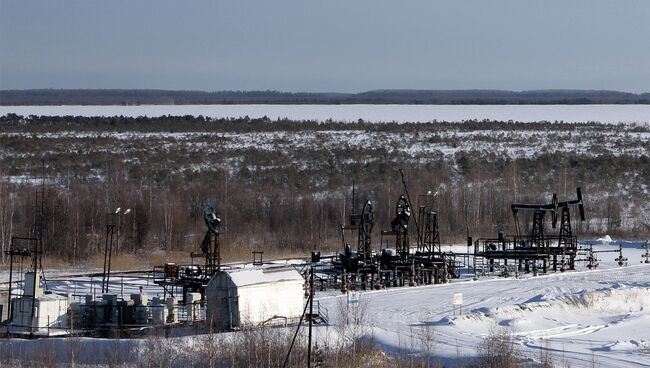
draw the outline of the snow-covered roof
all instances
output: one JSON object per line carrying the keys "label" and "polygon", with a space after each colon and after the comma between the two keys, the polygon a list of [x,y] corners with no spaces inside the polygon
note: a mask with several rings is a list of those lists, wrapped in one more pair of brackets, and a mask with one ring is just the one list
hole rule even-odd
{"label": "snow-covered roof", "polygon": [[57,301],[68,300],[68,297],[62,295],[56,294],[50,293],[52,294],[44,294],[37,297],[38,300],[41,301]]}
{"label": "snow-covered roof", "polygon": [[293,267],[270,265],[271,266],[266,266],[251,268],[235,269],[223,271],[228,274],[235,285],[240,286],[245,286],[257,284],[278,282],[285,281],[297,281],[304,282],[304,278]]}
{"label": "snow-covered roof", "polygon": [[[46,293],[36,297],[36,299],[40,302],[59,301],[68,300],[70,299],[66,296],[62,295],[53,293]],[[20,298],[24,298],[25,299],[30,300],[33,298],[30,296],[20,296]],[[4,301],[0,301],[1,304]]]}

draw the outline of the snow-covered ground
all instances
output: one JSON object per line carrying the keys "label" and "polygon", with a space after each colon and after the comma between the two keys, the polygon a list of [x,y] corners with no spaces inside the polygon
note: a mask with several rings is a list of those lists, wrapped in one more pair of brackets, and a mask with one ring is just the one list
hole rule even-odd
{"label": "snow-covered ground", "polygon": [[[604,366],[609,367],[650,367],[650,264],[641,264],[643,250],[636,243],[624,243],[624,257],[629,258],[629,266],[619,267],[614,260],[619,253],[599,253],[600,265],[596,270],[588,270],[582,264],[577,272],[555,273],[534,277],[510,278],[481,278],[447,284],[367,292],[360,295],[363,318],[373,339],[386,351],[406,353],[422,351],[424,339],[433,337],[432,354],[447,362],[462,358],[476,356],[477,347],[492,329],[505,328],[513,333],[516,344],[530,359],[538,359],[541,350],[549,350],[556,363],[566,362],[572,367]],[[340,309],[344,296],[331,296],[319,300],[330,311]],[[453,293],[462,293],[464,302],[462,314],[452,304]],[[618,243],[595,245],[596,250],[617,250]],[[331,323],[336,324],[338,312],[331,313]]]}
{"label": "snow-covered ground", "polygon": [[[62,154],[72,151],[83,151],[87,153],[109,153],[126,155],[123,161],[136,160],[141,153],[156,150],[165,155],[175,152],[184,155],[195,153],[239,156],[246,150],[277,152],[286,152],[293,155],[292,165],[309,165],[299,157],[305,152],[344,151],[352,148],[369,152],[378,149],[385,149],[390,155],[402,155],[413,158],[429,158],[434,157],[452,159],[460,152],[476,152],[495,153],[508,158],[531,158],[551,152],[564,152],[592,156],[604,154],[638,156],[647,155],[650,132],[636,132],[634,126],[619,127],[604,132],[598,127],[576,126],[562,130],[549,132],[540,129],[520,131],[505,131],[494,129],[463,131],[451,128],[437,131],[407,132],[397,132],[354,130],[303,131],[298,134],[291,131],[251,132],[139,132],[135,131],[117,132],[113,131],[11,132],[0,132],[0,138],[47,141],[47,154]],[[14,148],[4,149],[0,146],[0,158],[39,156],[41,152]],[[214,160],[202,161],[202,156],[193,155],[189,160],[193,160],[194,166],[181,168],[197,171],[214,169]],[[28,182],[33,179],[23,175],[0,179],[11,182]],[[236,164],[231,170],[239,170]],[[375,156],[367,160],[377,160]]]}
{"label": "snow-covered ground", "polygon": [[359,119],[375,122],[411,122],[480,120],[520,121],[524,122],[541,121],[585,122],[590,121],[606,123],[632,122],[650,124],[650,105],[366,105],[357,105],[150,105],[128,106],[0,106],[0,115],[11,113],[26,115],[125,116],[146,116],[153,117],[165,115],[179,116],[188,115],[222,118],[248,116],[252,118],[260,118],[265,116],[272,119],[285,118],[300,120],[314,120],[355,121]]}
{"label": "snow-covered ground", "polygon": [[[549,351],[555,363],[576,367],[650,367],[650,264],[642,263],[644,250],[640,242],[584,242],[583,246],[594,243],[594,249],[607,252],[599,253],[600,264],[597,269],[588,270],[583,262],[579,262],[577,271],[536,276],[522,275],[518,278],[478,277],[467,275],[448,284],[369,291],[360,293],[360,306],[366,336],[373,339],[389,354],[417,354],[430,349],[432,355],[442,362],[459,363],[477,355],[477,347],[493,328],[505,328],[512,332],[516,344],[529,360],[537,360],[543,352]],[[339,331],[340,320],[346,304],[345,296],[336,291],[327,291],[317,294],[317,302],[328,310],[329,325],[317,325],[316,330],[317,340],[329,339]],[[142,284],[150,296],[162,292],[146,278],[130,277],[113,277],[112,291],[126,294],[137,291]],[[50,288],[58,292],[84,293],[89,289],[90,282],[88,278],[80,277],[49,282]],[[619,267],[615,260],[619,244],[623,245],[624,257],[628,257],[628,266]],[[453,293],[463,293],[462,313],[451,304]],[[84,350],[93,349],[93,344],[108,344],[107,340],[83,339]],[[32,344],[45,344],[37,341],[14,342],[26,346]],[[455,250],[462,251],[464,247],[458,246]]]}

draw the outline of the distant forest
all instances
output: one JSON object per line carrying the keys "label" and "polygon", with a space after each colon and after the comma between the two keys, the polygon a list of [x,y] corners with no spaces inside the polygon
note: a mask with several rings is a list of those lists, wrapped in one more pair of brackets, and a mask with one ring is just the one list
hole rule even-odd
{"label": "distant forest", "polygon": [[218,91],[214,92],[192,91],[105,89],[32,89],[28,90],[0,90],[0,105],[130,105],[151,104],[156,105],[231,104],[431,104],[435,105],[452,104],[568,104],[650,104],[650,93],[632,93],[602,90],[542,90],[520,91],[490,90],[376,90],[357,93],[318,93],[266,91]]}

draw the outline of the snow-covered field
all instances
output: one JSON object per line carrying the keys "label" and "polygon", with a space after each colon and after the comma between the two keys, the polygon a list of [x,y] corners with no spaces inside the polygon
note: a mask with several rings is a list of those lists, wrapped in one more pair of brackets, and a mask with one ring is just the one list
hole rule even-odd
{"label": "snow-covered field", "polygon": [[[367,338],[372,338],[389,354],[417,354],[428,349],[440,362],[459,363],[477,355],[477,347],[493,328],[505,328],[512,332],[516,345],[531,362],[538,360],[542,352],[549,352],[555,363],[576,367],[650,367],[650,264],[641,264],[643,251],[640,243],[623,242],[624,256],[629,259],[629,266],[619,267],[614,260],[619,253],[599,253],[600,267],[589,271],[582,262],[576,272],[554,273],[538,276],[526,275],[516,278],[478,277],[467,276],[448,284],[363,292],[360,297],[362,319]],[[317,295],[318,302],[328,310],[329,326],[319,325],[315,328],[317,339],[324,340],[336,335],[346,297],[335,291],[328,291]],[[79,292],[90,285],[86,277],[74,280],[50,281],[51,289],[61,292]],[[157,293],[155,286],[143,279],[126,277],[124,293],[135,292],[139,285],[143,285],[151,296]],[[453,293],[462,293],[464,302],[461,313],[451,305]],[[598,251],[618,249],[618,241],[608,244],[597,243],[594,247]],[[107,344],[105,340],[83,339],[84,350],[93,349],[93,344]],[[113,290],[119,293],[121,278],[115,276]],[[37,341],[20,341],[13,344],[44,344]]]}
{"label": "snow-covered field", "polygon": [[426,122],[435,120],[439,121],[490,120],[531,122],[536,121],[592,122],[610,123],[629,122],[646,124],[650,123],[650,105],[366,105],[357,105],[150,105],[128,106],[0,106],[0,116],[10,113],[27,116],[32,115],[117,116],[123,115],[132,117],[143,116],[155,117],[165,115],[179,116],[190,115],[218,118],[241,117],[260,118],[265,116],[272,119],[285,118],[296,120],[311,120],[324,121],[330,119],[337,121],[355,121],[359,119],[375,122]]}
{"label": "snow-covered field", "polygon": [[[360,130],[305,132],[298,134],[283,131],[273,132],[222,133],[210,132],[185,132],[181,133],[159,132],[153,133],[133,132],[78,132],[74,131],[43,133],[20,133],[16,132],[0,133],[0,137],[19,138],[33,137],[50,140],[50,153],[82,149],[86,152],[110,152],[130,154],[128,160],[134,160],[137,153],[143,150],[150,151],[156,149],[166,152],[181,149],[185,152],[210,153],[221,154],[225,151],[236,152],[249,149],[272,152],[290,152],[298,150],[316,151],[343,150],[351,147],[361,150],[384,148],[391,154],[403,154],[408,157],[443,157],[451,160],[456,153],[473,151],[496,152],[510,158],[530,158],[549,151],[574,153],[589,156],[607,153],[617,156],[625,155],[640,156],[649,153],[646,147],[650,137],[648,132],[636,133],[624,128],[614,132],[589,131],[588,129],[547,132],[540,130],[504,132],[496,130],[479,130],[464,132],[450,130],[435,132],[377,132]],[[22,155],[26,153],[0,149],[0,158]],[[86,148],[89,140],[97,140],[93,148]],[[128,144],[132,142],[147,142],[147,145]],[[537,150],[530,149],[531,142],[535,142]],[[119,150],[114,147],[116,143],[124,147]],[[294,164],[308,164],[295,159]],[[202,169],[200,164],[191,169]],[[22,178],[14,178],[18,182]]]}
{"label": "snow-covered field", "polygon": [[[145,132],[132,130],[116,131],[100,129],[89,131],[71,130],[47,132],[17,130],[0,132],[0,139],[7,139],[8,145],[0,148],[0,159],[13,159],[14,165],[26,158],[40,157],[44,154],[62,156],[67,160],[69,151],[90,154],[116,156],[129,165],[140,164],[147,166],[152,154],[156,157],[184,157],[173,162],[176,167],[165,167],[180,172],[209,172],[221,167],[235,173],[240,170],[247,155],[257,151],[286,153],[280,157],[268,156],[264,162],[248,159],[246,166],[251,171],[291,165],[305,169],[321,165],[312,158],[316,155],[348,155],[351,149],[362,153],[366,162],[386,159],[375,151],[381,150],[398,160],[453,160],[458,153],[493,154],[509,159],[524,158],[532,159],[548,153],[578,154],[587,157],[602,155],[641,157],[648,154],[650,134],[646,129],[631,125],[613,127],[608,130],[599,125],[587,125],[573,124],[557,130],[548,131],[542,127],[524,130],[503,130],[493,126],[472,130],[461,130],[456,126],[447,126],[434,130],[429,126],[421,131],[387,131],[366,129],[336,130],[303,130],[298,134],[294,131],[225,131]],[[20,175],[6,176],[0,180],[15,183],[28,183],[37,180],[21,172]],[[101,180],[103,176],[96,172],[86,172],[82,175],[89,180]],[[215,160],[216,155],[225,160]],[[78,170],[84,168],[74,165]]]}
{"label": "snow-covered field", "polygon": [[[530,359],[538,359],[541,350],[549,350],[556,363],[565,362],[572,367],[591,367],[593,362],[600,367],[650,367],[650,264],[640,264],[642,249],[632,246],[624,248],[624,256],[629,258],[629,267],[618,267],[614,260],[618,253],[600,253],[601,264],[598,269],[588,270],[582,265],[577,272],[555,273],[535,277],[527,276],[520,278],[488,278],[440,285],[367,292],[360,296],[365,321],[373,338],[387,351],[407,353],[421,350],[423,337],[433,337],[432,354],[447,362],[463,357],[475,356],[478,344],[495,328],[510,329],[518,346]],[[463,312],[454,314],[452,299],[454,293],[463,293]],[[321,303],[331,310],[336,310],[344,297],[321,298]],[[597,250],[611,250],[619,248],[613,245],[596,245]]]}

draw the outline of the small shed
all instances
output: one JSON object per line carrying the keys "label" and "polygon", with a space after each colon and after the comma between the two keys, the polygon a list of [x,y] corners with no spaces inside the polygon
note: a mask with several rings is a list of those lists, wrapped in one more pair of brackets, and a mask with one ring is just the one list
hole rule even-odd
{"label": "small shed", "polygon": [[24,286],[22,296],[11,300],[11,322],[9,332],[14,333],[27,333],[41,335],[47,335],[66,334],[68,327],[68,319],[69,297],[55,294],[43,290],[40,285],[41,273],[26,272]]}
{"label": "small shed", "polygon": [[[17,333],[32,333],[40,335],[54,335],[67,333],[68,327],[68,315],[69,301],[68,297],[55,294],[45,294],[32,299],[31,295],[12,299],[12,321],[10,327],[10,332]],[[32,301],[34,303],[33,320],[32,317]]]}
{"label": "small shed", "polygon": [[4,290],[0,290],[0,323],[8,319],[8,291]]}
{"label": "small shed", "polygon": [[282,266],[263,266],[261,267],[236,269],[217,272],[209,282],[206,289],[207,319],[217,330],[226,330],[239,327],[243,325],[281,324],[299,320],[302,314],[305,299],[304,292],[305,281],[301,274],[292,267]]}

